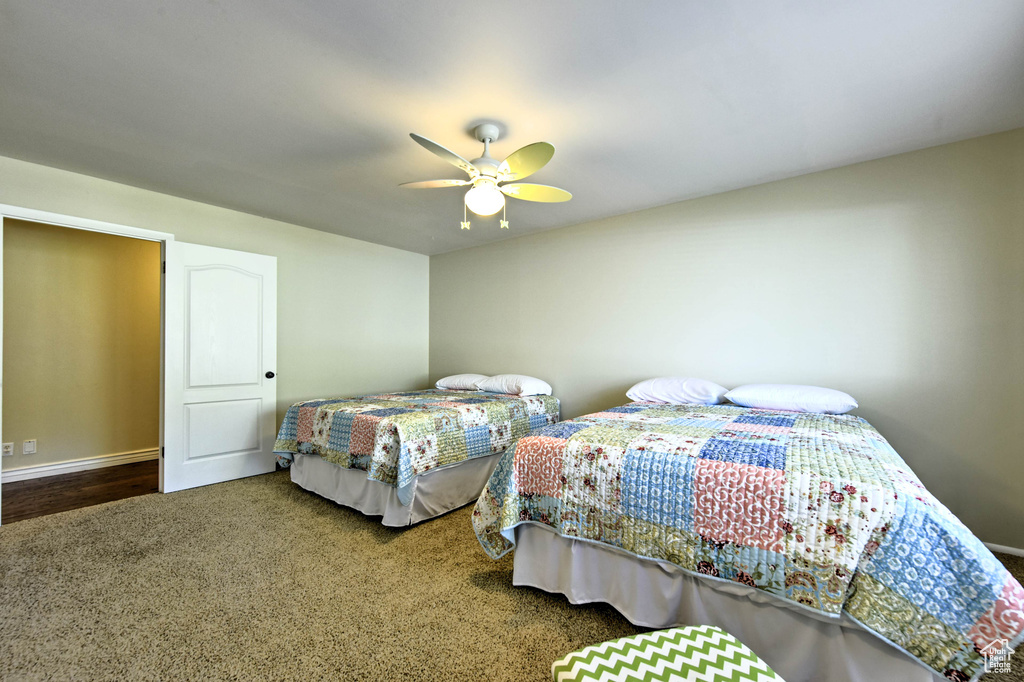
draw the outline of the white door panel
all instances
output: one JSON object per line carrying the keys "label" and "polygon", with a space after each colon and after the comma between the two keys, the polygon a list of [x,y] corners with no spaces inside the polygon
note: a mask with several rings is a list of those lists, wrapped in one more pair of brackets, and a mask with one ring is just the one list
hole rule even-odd
{"label": "white door panel", "polygon": [[168,492],[273,471],[275,458],[272,451],[276,424],[276,258],[261,255],[170,241],[166,242],[164,456],[161,462],[161,491]]}
{"label": "white door panel", "polygon": [[187,435],[185,442],[185,461],[208,457],[257,452],[261,451],[261,416],[263,403],[260,399],[186,404],[185,409],[185,427]]}
{"label": "white door panel", "polygon": [[188,388],[260,384],[262,359],[260,334],[264,279],[252,273],[226,266],[186,268],[187,311],[186,320],[188,340],[186,361],[188,370]]}

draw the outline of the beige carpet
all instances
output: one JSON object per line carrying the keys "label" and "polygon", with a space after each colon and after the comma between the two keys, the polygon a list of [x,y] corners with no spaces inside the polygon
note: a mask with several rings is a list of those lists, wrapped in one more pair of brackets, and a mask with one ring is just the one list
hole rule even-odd
{"label": "beige carpet", "polygon": [[[511,586],[511,560],[488,560],[471,533],[468,507],[412,528],[398,531],[300,490],[283,472],[170,495],[148,495],[0,527],[0,680],[547,680],[551,661],[578,647],[638,631],[608,606],[570,606],[564,598]],[[1002,679],[1024,680],[1024,669],[1018,656],[1013,674]],[[1024,562],[1013,565],[1021,576]]]}

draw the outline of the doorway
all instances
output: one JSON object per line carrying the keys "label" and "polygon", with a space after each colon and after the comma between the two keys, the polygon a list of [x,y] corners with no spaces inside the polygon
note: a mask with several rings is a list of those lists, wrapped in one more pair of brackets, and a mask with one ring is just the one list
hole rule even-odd
{"label": "doorway", "polygon": [[3,313],[3,440],[7,445],[3,458],[3,518],[7,522],[157,491],[160,433],[160,350],[161,244],[154,241],[9,218],[4,221]]}
{"label": "doorway", "polygon": [[[0,204],[0,324],[3,320],[3,226],[17,220],[154,242],[161,248],[160,293],[159,491],[166,493],[274,471],[273,443],[276,430],[276,381],[277,259],[273,256],[176,241],[173,234],[43,211]],[[61,410],[78,409],[68,400],[58,405],[45,405],[49,417],[60,420]],[[3,426],[2,393],[5,363],[0,362],[0,434]],[[0,485],[0,526],[3,522],[2,489]],[[0,358],[3,354],[3,337],[0,333]]]}

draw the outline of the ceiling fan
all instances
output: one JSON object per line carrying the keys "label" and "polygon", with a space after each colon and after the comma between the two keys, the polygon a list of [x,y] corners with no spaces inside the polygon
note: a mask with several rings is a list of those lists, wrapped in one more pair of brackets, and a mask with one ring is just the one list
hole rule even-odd
{"label": "ceiling fan", "polygon": [[[499,127],[492,123],[485,123],[474,128],[474,137],[485,145],[482,157],[469,161],[429,139],[413,133],[409,134],[417,143],[447,162],[463,170],[469,175],[469,179],[445,179],[403,183],[400,187],[413,188],[430,188],[471,186],[465,197],[465,208],[481,216],[493,215],[505,207],[505,196],[533,202],[565,202],[573,197],[568,191],[547,185],[513,182],[533,174],[547,164],[554,154],[554,146],[545,142],[537,142],[521,148],[500,162],[489,155],[489,145],[499,138]],[[462,229],[470,229],[470,223],[464,211],[464,220],[461,224]],[[508,222],[503,216],[499,227],[508,229]]]}

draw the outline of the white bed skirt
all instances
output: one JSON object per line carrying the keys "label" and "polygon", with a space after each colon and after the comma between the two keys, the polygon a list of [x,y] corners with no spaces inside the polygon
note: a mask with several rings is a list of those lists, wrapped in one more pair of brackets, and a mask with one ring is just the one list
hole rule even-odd
{"label": "white bed skirt", "polygon": [[502,453],[467,460],[454,465],[430,471],[417,477],[403,493],[412,498],[407,506],[401,502],[396,488],[367,478],[366,471],[347,469],[333,464],[316,455],[296,454],[290,470],[292,481],[301,487],[342,505],[353,508],[367,515],[382,516],[383,525],[396,527],[407,526],[445,513],[475,501],[485,486]]}
{"label": "white bed skirt", "polygon": [[571,603],[607,602],[634,624],[659,629],[683,625],[713,624],[736,636],[788,682],[884,682],[888,681],[929,682],[943,679],[905,653],[864,630],[849,618],[836,622],[740,585],[700,580],[669,563],[643,559],[597,544],[563,537],[541,525],[528,523],[516,527],[513,584],[565,595]]}

